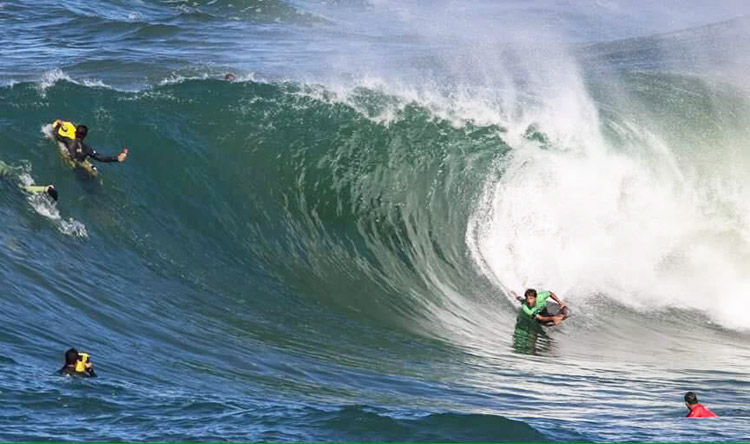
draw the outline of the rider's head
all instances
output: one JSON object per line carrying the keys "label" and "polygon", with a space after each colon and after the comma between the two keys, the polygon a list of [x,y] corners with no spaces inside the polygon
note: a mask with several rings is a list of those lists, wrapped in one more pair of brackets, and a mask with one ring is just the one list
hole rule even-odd
{"label": "rider's head", "polygon": [[527,289],[524,294],[527,304],[531,307],[535,305],[536,305],[537,295],[537,294],[536,290],[532,289]]}
{"label": "rider's head", "polygon": [[65,365],[68,366],[75,366],[77,361],[79,357],[79,353],[78,352],[75,348],[70,348],[72,349],[68,349],[65,353]]}
{"label": "rider's head", "polygon": [[696,394],[693,392],[687,392],[684,397],[685,402],[689,405],[693,405],[698,403],[698,399]]}
{"label": "rider's head", "polygon": [[46,190],[48,195],[54,200],[57,201],[58,199],[58,193],[56,189],[53,185],[49,185]]}
{"label": "rider's head", "polygon": [[88,130],[88,128],[84,125],[78,125],[76,128],[76,138],[82,140],[86,137]]}

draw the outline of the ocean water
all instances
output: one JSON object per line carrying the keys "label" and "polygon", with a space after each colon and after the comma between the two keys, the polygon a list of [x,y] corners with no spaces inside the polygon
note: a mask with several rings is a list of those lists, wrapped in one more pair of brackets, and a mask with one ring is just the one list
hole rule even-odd
{"label": "ocean water", "polygon": [[[3,282],[0,315],[0,436],[1,440],[500,441],[736,441],[750,437],[750,184],[750,51],[750,6],[729,0],[708,7],[688,2],[488,2],[294,1],[264,0],[55,2],[19,0],[0,2],[0,161],[12,167],[0,180],[0,278]],[[125,164],[102,164],[97,179],[63,165],[49,136],[49,124],[58,117],[89,125],[88,142],[105,155],[131,148]],[[511,293],[529,287],[554,291],[570,304],[573,316],[560,326],[546,329],[520,319]],[[90,352],[100,378],[79,381],[53,375],[69,346]],[[682,398],[689,389],[721,417],[688,421]],[[25,194],[20,186],[55,183],[60,201]],[[232,71],[235,83],[221,80]]]}

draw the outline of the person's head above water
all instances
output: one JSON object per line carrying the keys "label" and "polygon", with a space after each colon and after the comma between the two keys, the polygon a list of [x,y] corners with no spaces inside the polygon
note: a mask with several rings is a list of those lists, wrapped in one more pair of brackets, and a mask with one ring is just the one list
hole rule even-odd
{"label": "person's head above water", "polygon": [[691,405],[697,404],[699,402],[697,396],[694,392],[687,392],[684,397],[686,404]]}
{"label": "person's head above water", "polygon": [[75,367],[76,363],[79,358],[79,354],[77,350],[75,348],[71,348],[65,352],[65,367],[70,366]]}
{"label": "person's head above water", "polygon": [[525,298],[525,300],[528,306],[532,307],[537,304],[536,303],[537,297],[537,293],[535,289],[527,289],[524,294]]}
{"label": "person's head above water", "polygon": [[703,405],[699,402],[698,398],[694,392],[687,392],[684,397],[685,404],[689,412],[687,417],[694,418],[702,418],[717,417],[718,415]]}
{"label": "person's head above water", "polygon": [[53,185],[49,185],[46,191],[49,196],[55,201],[59,200],[58,199],[58,193],[56,189]]}
{"label": "person's head above water", "polygon": [[85,352],[80,352],[74,348],[70,348],[65,353],[65,364],[61,369],[57,371],[57,375],[67,376],[71,376],[89,378],[97,376],[93,368],[93,364],[89,354]]}
{"label": "person's head above water", "polygon": [[76,128],[76,138],[82,140],[87,136],[88,130],[87,126],[83,125],[78,125]]}

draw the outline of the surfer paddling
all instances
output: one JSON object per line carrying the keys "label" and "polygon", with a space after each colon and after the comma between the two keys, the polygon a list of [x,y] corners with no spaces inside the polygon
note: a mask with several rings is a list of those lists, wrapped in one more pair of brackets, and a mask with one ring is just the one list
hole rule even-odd
{"label": "surfer paddling", "polygon": [[[26,191],[32,193],[44,193],[48,195],[56,202],[58,198],[58,193],[54,185],[22,185],[21,187]],[[0,177],[7,177],[11,178],[14,177],[14,172],[18,169],[13,167],[12,167],[0,160]]]}
{"label": "surfer paddling", "polygon": [[[545,325],[557,325],[569,316],[567,305],[551,291],[538,292],[533,289],[526,289],[523,299],[515,291],[510,291],[517,300],[522,303],[522,311],[529,317]],[[557,306],[552,306],[548,305],[548,298],[552,298],[555,302]]]}
{"label": "surfer paddling", "polygon": [[[83,142],[88,132],[88,128],[84,125],[76,125],[68,121],[56,120],[53,124],[55,139],[60,143],[64,145],[71,160],[77,164],[86,167],[87,165],[87,158],[90,157],[100,162],[124,162],[128,153],[127,147],[123,147],[122,152],[117,155],[109,156],[102,155],[85,143]],[[90,168],[95,174],[96,168],[91,164]]]}

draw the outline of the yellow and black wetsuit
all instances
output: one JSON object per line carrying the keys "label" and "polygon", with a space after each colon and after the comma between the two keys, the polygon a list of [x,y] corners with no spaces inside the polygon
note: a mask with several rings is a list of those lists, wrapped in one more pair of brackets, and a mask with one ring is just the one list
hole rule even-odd
{"label": "yellow and black wetsuit", "polygon": [[112,156],[105,156],[100,154],[95,150],[86,144],[80,139],[76,137],[76,127],[72,122],[64,121],[55,121],[55,136],[56,140],[64,144],[67,149],[69,154],[72,159],[78,162],[84,162],[89,157],[101,162],[118,162],[118,158],[116,155]]}

